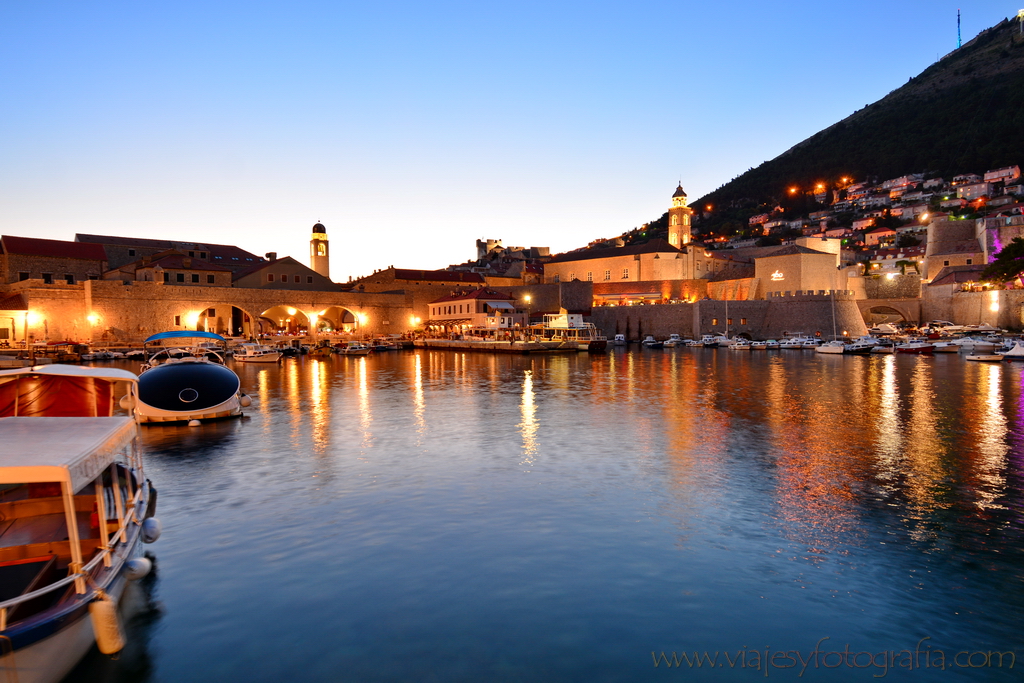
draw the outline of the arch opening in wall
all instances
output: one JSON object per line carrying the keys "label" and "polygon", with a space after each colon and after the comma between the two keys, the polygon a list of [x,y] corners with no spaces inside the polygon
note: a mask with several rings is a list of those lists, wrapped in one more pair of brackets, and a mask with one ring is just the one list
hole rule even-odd
{"label": "arch opening in wall", "polygon": [[865,323],[870,327],[876,326],[884,323],[889,324],[895,324],[908,321],[908,317],[895,308],[888,306],[874,306],[864,311],[863,315]]}

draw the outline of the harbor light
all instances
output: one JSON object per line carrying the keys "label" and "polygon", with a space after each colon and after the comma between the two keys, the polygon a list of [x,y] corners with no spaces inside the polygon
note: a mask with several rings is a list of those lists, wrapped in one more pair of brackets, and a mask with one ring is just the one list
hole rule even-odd
{"label": "harbor light", "polygon": [[364,313],[360,313],[356,316],[361,326],[362,325],[366,325],[368,320],[368,316]]}
{"label": "harbor light", "polygon": [[100,321],[100,317],[97,313],[92,313],[87,316],[88,323],[95,325]]}
{"label": "harbor light", "polygon": [[296,313],[297,311],[298,310],[292,307],[287,307],[287,312],[289,316],[294,316]]}
{"label": "harbor light", "polygon": [[26,320],[29,325],[36,325],[40,322],[40,318],[39,314],[34,311],[29,311],[26,316]]}
{"label": "harbor light", "polygon": [[990,312],[997,312],[1000,310],[999,299],[999,292],[996,290],[990,290],[988,294],[990,302],[989,307]]}
{"label": "harbor light", "polygon": [[190,328],[196,328],[201,314],[202,313],[198,311],[194,311],[188,313],[185,317],[186,326]]}
{"label": "harbor light", "polygon": [[422,320],[420,317],[415,316],[411,316],[410,319],[410,323],[413,327],[417,327],[421,324]]}

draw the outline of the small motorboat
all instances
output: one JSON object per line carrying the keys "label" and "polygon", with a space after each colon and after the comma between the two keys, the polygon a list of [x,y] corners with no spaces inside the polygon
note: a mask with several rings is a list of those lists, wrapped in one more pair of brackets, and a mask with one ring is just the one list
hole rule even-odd
{"label": "small motorboat", "polygon": [[844,354],[847,350],[847,345],[845,342],[838,340],[833,340],[820,345],[815,348],[816,353],[823,354]]}
{"label": "small motorboat", "polygon": [[1000,362],[1004,360],[1004,356],[997,354],[969,354],[965,356],[965,360],[969,361],[992,362]]}
{"label": "small motorboat", "polygon": [[746,339],[737,337],[732,340],[728,347],[729,349],[734,350],[744,350],[748,351],[752,349],[751,341]]}
{"label": "small motorboat", "polygon": [[115,397],[122,391],[128,404],[137,400],[137,376],[122,369],[44,365],[0,372],[0,513],[0,542],[0,680],[55,683],[65,678],[95,643],[103,654],[115,654],[126,645],[121,619],[131,616],[131,604],[141,605],[142,593],[136,582],[150,572],[153,563],[143,555],[143,544],[156,541],[161,529],[155,514],[156,492],[145,474],[138,444],[138,425],[130,415],[115,415]]}
{"label": "small motorboat", "polygon": [[664,343],[655,339],[652,335],[647,335],[641,344],[646,348],[651,349],[661,349],[664,347]]}
{"label": "small motorboat", "polygon": [[[243,408],[251,405],[251,399],[241,391],[241,383],[236,373],[225,366],[222,359],[207,346],[181,357],[167,357],[167,353],[178,349],[161,349],[150,355],[139,377],[138,401],[134,407],[135,414],[140,423],[199,423],[194,421],[210,420],[240,416]],[[154,335],[146,340],[147,344],[188,337],[219,340],[226,344],[226,340],[218,334],[196,331],[173,331]]]}
{"label": "small motorboat", "polygon": [[897,344],[895,347],[895,353],[933,354],[933,344],[927,341],[921,340],[910,340],[901,344]]}
{"label": "small motorboat", "polygon": [[626,338],[624,334],[614,334],[613,345],[616,346],[626,346],[627,342]]}
{"label": "small motorboat", "polygon": [[667,340],[663,342],[664,347],[669,348],[674,348],[677,346],[682,345],[683,340],[680,335],[676,333],[672,333]]}
{"label": "small motorboat", "polygon": [[354,341],[337,350],[340,355],[349,355],[362,356],[369,355],[373,350],[371,346],[358,341]]}
{"label": "small motorboat", "polygon": [[281,352],[269,346],[252,343],[244,343],[238,345],[233,356],[235,360],[243,362],[264,363],[276,363],[280,360],[282,356]]}

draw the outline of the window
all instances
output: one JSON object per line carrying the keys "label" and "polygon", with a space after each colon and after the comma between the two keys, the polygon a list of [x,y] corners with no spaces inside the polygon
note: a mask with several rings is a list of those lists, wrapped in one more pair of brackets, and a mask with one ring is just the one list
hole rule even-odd
{"label": "window", "polygon": [[44,284],[52,284],[52,274],[48,273],[44,273],[43,272],[42,277]]}
{"label": "window", "polygon": [[732,325],[733,323],[733,318],[727,318],[726,320],[726,324],[728,325]]}
{"label": "window", "polygon": [[164,272],[163,275],[163,280],[165,283],[169,283],[170,279],[170,275],[168,272]]}
{"label": "window", "polygon": [[200,253],[199,251],[200,258],[205,259],[207,258],[207,253],[202,251]]}
{"label": "window", "polygon": [[28,280],[30,277],[30,273],[28,272],[19,272],[19,281],[21,281]]}
{"label": "window", "polygon": [[575,274],[574,272],[570,272],[568,277],[569,281],[572,281],[576,279]]}
{"label": "window", "polygon": [[132,257],[136,256],[136,250],[134,249],[128,249],[128,256]]}
{"label": "window", "polygon": [[973,259],[967,259],[966,261],[966,265],[972,265],[973,261]]}
{"label": "window", "polygon": [[214,308],[209,308],[207,311],[207,317],[211,317],[212,318],[216,317],[216,309]]}
{"label": "window", "polygon": [[[72,274],[65,274],[64,277],[66,283],[69,284],[75,284],[75,276]],[[968,261],[968,264],[970,264],[970,261]]]}
{"label": "window", "polygon": [[210,284],[214,284],[215,282],[215,276],[208,273],[207,278],[207,283]]}
{"label": "window", "polygon": [[180,315],[176,315],[175,317],[174,315],[174,325],[176,326],[180,326],[181,324],[181,317]]}
{"label": "window", "polygon": [[274,280],[274,276],[272,273],[268,273],[267,276],[267,281],[269,282],[273,282]]}
{"label": "window", "polygon": [[701,263],[699,262],[695,262],[695,270],[696,272],[700,272],[701,268]]}
{"label": "window", "polygon": [[301,281],[301,279],[299,275],[295,275],[294,278],[294,282],[296,283],[300,283]]}
{"label": "window", "polygon": [[604,280],[608,282],[611,278],[611,271],[609,270],[605,270],[604,273]]}
{"label": "window", "polygon": [[555,283],[559,283],[560,281],[560,276],[557,274],[556,273],[553,277],[553,282]]}
{"label": "window", "polygon": [[189,257],[195,257],[195,252],[193,251],[188,251]]}
{"label": "window", "polygon": [[624,267],[622,275],[622,279],[628,279],[629,277],[629,269]]}
{"label": "window", "polygon": [[307,276],[306,280],[307,282],[307,284],[313,284],[314,281],[312,276]]}
{"label": "window", "polygon": [[948,266],[950,265],[950,261],[948,260],[946,260],[943,262],[944,266]]}
{"label": "window", "polygon": [[741,318],[740,321],[740,325],[746,325],[747,323],[747,319],[745,318]]}
{"label": "window", "polygon": [[288,275],[286,274],[284,274],[280,276],[280,278],[281,282],[286,283],[288,282]]}
{"label": "window", "polygon": [[89,280],[98,280],[99,278],[99,276],[95,274],[89,274],[88,277]]}
{"label": "window", "polygon": [[711,321],[712,326],[716,326],[719,324],[717,318],[712,318],[712,323]]}
{"label": "window", "polygon": [[184,283],[185,281],[185,274],[183,273],[177,273],[176,276],[176,282],[180,283]]}
{"label": "window", "polygon": [[200,278],[199,274],[191,274],[191,282],[194,283],[198,283],[200,282]]}
{"label": "window", "polygon": [[588,271],[587,274],[587,281],[593,281],[593,273],[590,271]]}

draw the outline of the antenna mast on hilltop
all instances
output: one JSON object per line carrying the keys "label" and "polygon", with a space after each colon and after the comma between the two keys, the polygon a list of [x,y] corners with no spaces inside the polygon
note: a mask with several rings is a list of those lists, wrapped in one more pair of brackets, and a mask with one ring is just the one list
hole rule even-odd
{"label": "antenna mast on hilltop", "polygon": [[957,22],[957,29],[958,37],[957,48],[960,49],[961,45],[961,19],[960,10],[958,7]]}

